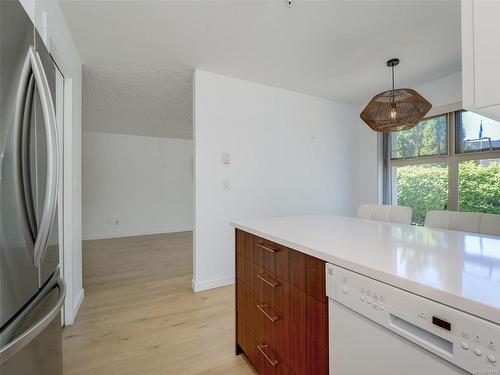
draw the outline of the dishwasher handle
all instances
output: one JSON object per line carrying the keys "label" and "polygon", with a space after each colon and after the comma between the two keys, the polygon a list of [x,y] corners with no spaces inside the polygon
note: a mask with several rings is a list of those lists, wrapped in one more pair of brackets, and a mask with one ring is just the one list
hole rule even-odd
{"label": "dishwasher handle", "polygon": [[436,334],[414,324],[405,319],[391,313],[389,316],[389,325],[392,330],[415,343],[432,350],[436,350],[445,355],[451,357],[453,356],[453,342],[450,341]]}

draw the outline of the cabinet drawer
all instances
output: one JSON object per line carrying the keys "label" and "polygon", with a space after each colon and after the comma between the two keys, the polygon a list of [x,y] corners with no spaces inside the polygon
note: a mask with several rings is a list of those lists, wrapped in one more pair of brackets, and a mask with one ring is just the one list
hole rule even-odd
{"label": "cabinet drawer", "polygon": [[245,257],[250,260],[253,260],[254,244],[255,236],[237,229],[236,230],[236,253]]}
{"label": "cabinet drawer", "polygon": [[[275,350],[282,349],[284,350],[279,352],[283,355],[286,353],[286,344],[288,333],[290,319],[288,297],[284,292],[274,294],[269,297],[255,296],[254,299],[254,319],[257,329],[263,329],[258,332],[262,340],[267,341],[273,344]],[[282,291],[288,290],[286,286],[282,286]]]}
{"label": "cabinet drawer", "polygon": [[279,374],[314,375],[328,374],[328,314],[325,291],[325,262],[305,254],[241,231],[236,231],[236,297],[237,341],[259,374]]}
{"label": "cabinet drawer", "polygon": [[289,250],[285,247],[269,241],[256,237],[255,236],[253,257],[254,263],[283,280],[288,281],[289,272],[288,267],[289,269],[288,254]]}
{"label": "cabinet drawer", "polygon": [[282,290],[281,286],[286,283],[283,278],[280,278],[258,265],[247,259],[247,258],[237,254],[236,257],[236,276],[238,280],[243,282],[257,295],[269,295],[269,293],[276,293]]}
{"label": "cabinet drawer", "polygon": [[256,343],[256,358],[257,364],[256,368],[258,369],[259,374],[264,375],[292,375],[293,373],[287,364],[280,355],[276,353],[276,352],[271,345],[264,343]]}
{"label": "cabinet drawer", "polygon": [[[254,317],[255,327],[255,339],[257,343],[269,345],[273,352],[281,362],[287,362],[288,355],[290,348],[289,336],[290,328],[290,321],[288,311],[288,302],[285,295],[278,297],[283,299],[278,302],[264,299],[260,297],[256,297],[258,303],[255,307],[255,313]],[[283,290],[285,290],[286,286],[282,286]]]}
{"label": "cabinet drawer", "polygon": [[260,267],[254,267],[253,270],[254,274],[253,289],[256,295],[261,298],[268,303],[273,303],[276,307],[281,306],[288,293],[288,284],[287,282],[277,278],[276,276],[268,272]]}
{"label": "cabinet drawer", "polygon": [[254,280],[254,275],[255,273],[253,263],[243,256],[239,254],[236,254],[236,276],[238,280],[244,282],[247,286],[252,287]]}
{"label": "cabinet drawer", "polygon": [[244,283],[238,282],[236,285],[236,307],[237,313],[243,316],[247,319],[250,324],[253,324],[255,313],[255,307],[258,303],[257,299],[248,286]]}
{"label": "cabinet drawer", "polygon": [[[267,306],[260,301],[244,283],[238,282],[237,287],[237,341],[259,374],[289,374],[289,368],[286,361],[289,348],[287,336],[288,332],[288,321],[284,317],[277,314]],[[266,358],[261,352],[269,356]],[[260,345],[262,350],[259,350],[258,345]]]}
{"label": "cabinet drawer", "polygon": [[247,356],[247,357],[257,370],[259,370],[259,362],[260,358],[257,357],[257,350],[254,332],[253,325],[250,320],[243,315],[238,312],[237,315],[237,341],[240,346],[243,350]]}

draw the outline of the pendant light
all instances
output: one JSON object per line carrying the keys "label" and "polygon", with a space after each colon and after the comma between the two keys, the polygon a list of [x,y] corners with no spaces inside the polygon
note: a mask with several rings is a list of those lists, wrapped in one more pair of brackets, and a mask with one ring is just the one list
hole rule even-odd
{"label": "pendant light", "polygon": [[387,66],[392,69],[392,90],[385,91],[374,96],[360,114],[361,119],[374,130],[380,132],[394,132],[413,128],[426,114],[433,106],[422,96],[414,90],[405,88],[395,89],[395,80],[394,69],[399,63],[399,59],[394,58],[386,62]]}

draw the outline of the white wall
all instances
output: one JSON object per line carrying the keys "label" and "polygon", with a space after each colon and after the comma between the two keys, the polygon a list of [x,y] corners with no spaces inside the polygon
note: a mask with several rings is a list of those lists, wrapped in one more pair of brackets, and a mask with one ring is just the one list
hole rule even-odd
{"label": "white wall", "polygon": [[46,45],[65,77],[65,108],[64,131],[64,221],[65,281],[67,285],[67,295],[65,305],[65,324],[72,324],[83,298],[81,248],[81,195],[80,188],[81,166],[81,129],[82,75],[82,62],[68,26],[57,1],[49,0],[21,0],[21,2],[40,33]]}
{"label": "white wall", "polygon": [[99,133],[95,132],[83,132],[83,184],[82,188],[83,200],[83,234],[85,239],[90,239],[173,232],[192,230],[193,202],[193,185],[192,168],[193,140]]}
{"label": "white wall", "polygon": [[415,89],[427,99],[431,103],[433,107],[429,113],[429,115],[435,115],[462,109],[462,80],[461,71],[455,73],[415,87]]}
{"label": "white wall", "polygon": [[375,204],[381,202],[381,182],[382,165],[381,144],[382,140],[381,135],[376,133],[363,122],[358,128],[358,140],[356,144],[357,153],[356,158],[356,166],[358,182],[356,188],[358,204],[365,203],[371,203]]}
{"label": "white wall", "polygon": [[[195,192],[195,250],[193,287],[196,291],[232,283],[234,279],[234,236],[230,222],[235,219],[271,216],[322,213],[352,214],[358,203],[357,190],[357,136],[360,125],[358,108],[319,98],[197,70],[194,80]],[[231,154],[231,164],[222,164],[222,155],[225,151]],[[229,182],[230,190],[223,190],[223,182],[226,178]]]}

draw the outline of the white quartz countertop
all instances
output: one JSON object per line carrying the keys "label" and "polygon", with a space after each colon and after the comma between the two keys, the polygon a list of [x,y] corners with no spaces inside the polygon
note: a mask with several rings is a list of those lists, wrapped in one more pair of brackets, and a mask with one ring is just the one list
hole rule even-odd
{"label": "white quartz countertop", "polygon": [[231,224],[237,228],[377,280],[500,324],[500,237],[380,222],[354,218],[330,215],[284,217],[236,221]]}

